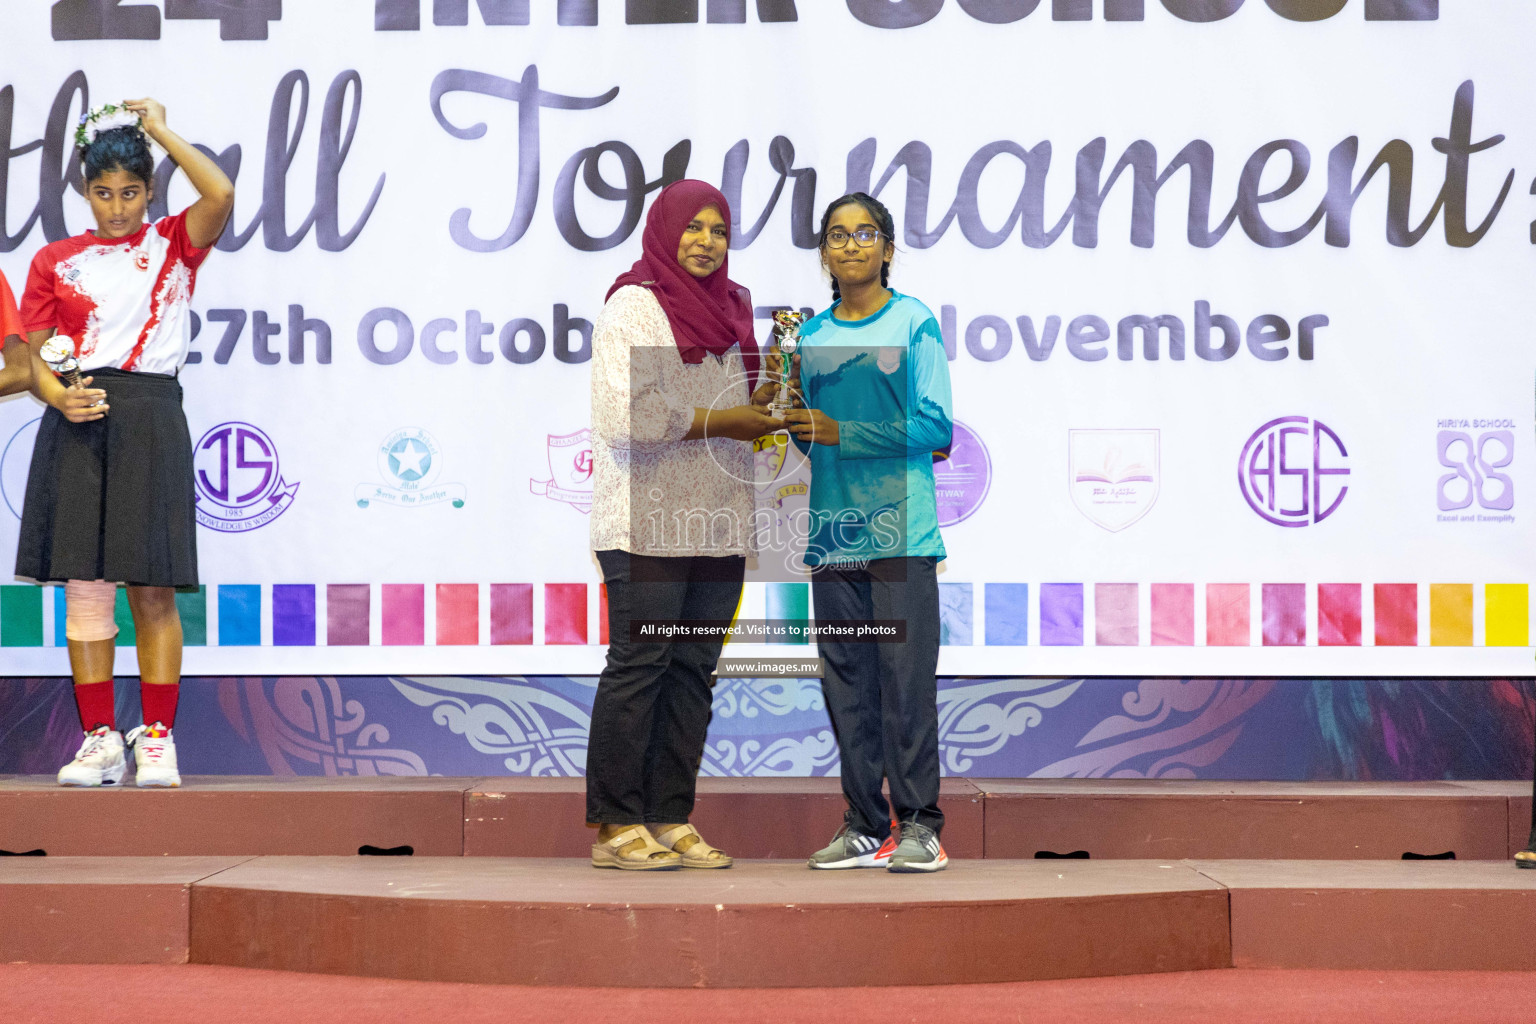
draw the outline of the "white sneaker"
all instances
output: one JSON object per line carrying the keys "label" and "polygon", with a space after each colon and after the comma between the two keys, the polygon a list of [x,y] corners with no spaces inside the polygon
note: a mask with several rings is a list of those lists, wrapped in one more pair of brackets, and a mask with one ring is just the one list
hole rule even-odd
{"label": "white sneaker", "polygon": [[138,726],[127,735],[127,743],[133,747],[136,765],[136,784],[140,787],[180,787],[181,780],[178,770],[177,757],[171,730],[157,722],[152,725]]}
{"label": "white sneaker", "polygon": [[84,740],[72,761],[60,769],[57,778],[60,785],[93,787],[121,783],[126,770],[124,740],[121,733],[106,726],[102,726],[84,734]]}

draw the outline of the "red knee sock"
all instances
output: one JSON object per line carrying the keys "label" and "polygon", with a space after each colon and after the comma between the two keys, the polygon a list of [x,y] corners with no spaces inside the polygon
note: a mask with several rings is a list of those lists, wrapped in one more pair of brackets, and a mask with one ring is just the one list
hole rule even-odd
{"label": "red knee sock", "polygon": [[82,728],[86,732],[90,732],[102,724],[115,729],[114,698],[114,685],[111,679],[101,682],[75,685],[74,692]]}
{"label": "red knee sock", "polygon": [[179,697],[179,683],[171,684],[151,684],[142,682],[140,689],[144,723],[151,726],[158,721],[168,729],[173,728]]}

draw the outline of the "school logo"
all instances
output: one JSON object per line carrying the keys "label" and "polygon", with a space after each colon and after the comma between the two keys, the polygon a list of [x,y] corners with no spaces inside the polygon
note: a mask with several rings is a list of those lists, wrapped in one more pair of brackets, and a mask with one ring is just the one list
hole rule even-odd
{"label": "school logo", "polygon": [[1265,520],[1281,527],[1298,528],[1322,522],[1337,510],[1348,492],[1348,451],[1337,433],[1323,423],[1304,416],[1286,416],[1271,420],[1256,430],[1246,442],[1239,457],[1238,478],[1241,491],[1250,508]]}
{"label": "school logo", "polygon": [[797,498],[805,498],[808,494],[808,483],[804,480],[797,480],[777,487],[766,500],[766,506],[774,510],[779,510],[783,509],[785,502]]}
{"label": "school logo", "polygon": [[1103,430],[1097,429],[1074,429],[1069,431],[1069,489],[1074,506],[1090,521],[1109,532],[1118,532],[1132,526],[1150,512],[1160,494],[1160,431],[1156,429]]}
{"label": "school logo", "polygon": [[933,463],[939,527],[948,527],[960,523],[976,512],[989,494],[992,469],[988,450],[977,434],[958,420],[952,423],[952,441],[948,451],[935,453]]}
{"label": "school logo", "polygon": [[550,476],[545,480],[530,479],[530,489],[532,493],[569,504],[586,514],[590,513],[592,498],[593,459],[590,428],[584,428],[576,432],[564,435],[547,435],[546,452]]}
{"label": "school logo", "polygon": [[[1514,461],[1515,439],[1513,420],[1450,419],[1439,421],[1436,446],[1439,465],[1449,471],[1438,477],[1436,492],[1438,513],[1437,522],[1513,522],[1514,482],[1506,471]],[[1485,511],[1506,514],[1484,515]]]}
{"label": "school logo", "polygon": [[754,463],[754,484],[759,492],[767,491],[778,477],[784,466],[791,446],[786,434],[781,433],[757,438],[752,442]]}
{"label": "school logo", "polygon": [[0,447],[0,501],[18,520],[21,514],[32,454],[41,417],[33,416],[11,429],[18,420],[35,412],[34,406],[17,402],[1,408],[13,408],[20,416],[6,418],[10,421],[0,426],[0,437],[7,438]]}
{"label": "school logo", "polygon": [[237,533],[253,530],[269,524],[291,507],[299,483],[288,484],[282,476],[277,446],[264,431],[248,423],[232,421],[217,425],[205,433],[194,447],[195,513],[200,525],[220,532]]}
{"label": "school logo", "polygon": [[464,507],[467,489],[461,483],[438,483],[443,464],[442,449],[433,435],[421,428],[408,427],[393,431],[382,440],[376,450],[377,464],[382,483],[358,485],[354,493],[358,507],[367,508],[374,504],[404,508],[417,508],[450,502],[454,508]]}

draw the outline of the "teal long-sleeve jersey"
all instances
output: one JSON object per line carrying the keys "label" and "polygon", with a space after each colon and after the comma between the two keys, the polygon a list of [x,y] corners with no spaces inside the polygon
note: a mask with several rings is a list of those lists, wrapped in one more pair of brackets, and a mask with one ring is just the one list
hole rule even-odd
{"label": "teal long-sleeve jersey", "polygon": [[833,317],[837,304],[805,322],[800,331],[800,381],[806,404],[839,422],[839,443],[833,446],[795,441],[811,462],[810,507],[812,522],[805,560],[810,565],[857,563],[879,558],[946,555],[938,524],[932,455],[951,443],[952,403],[947,356],[939,326],[930,309],[914,298],[894,292],[889,302],[869,318],[847,322]]}

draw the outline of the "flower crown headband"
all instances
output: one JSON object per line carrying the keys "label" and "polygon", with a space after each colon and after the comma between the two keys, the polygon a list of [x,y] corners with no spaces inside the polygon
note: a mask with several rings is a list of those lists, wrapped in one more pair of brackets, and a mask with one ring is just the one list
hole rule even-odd
{"label": "flower crown headband", "polygon": [[128,127],[135,129],[149,147],[152,143],[143,129],[141,116],[120,104],[110,103],[95,107],[82,115],[75,133],[75,142],[77,149],[85,150],[102,132]]}

